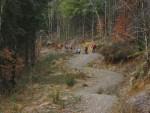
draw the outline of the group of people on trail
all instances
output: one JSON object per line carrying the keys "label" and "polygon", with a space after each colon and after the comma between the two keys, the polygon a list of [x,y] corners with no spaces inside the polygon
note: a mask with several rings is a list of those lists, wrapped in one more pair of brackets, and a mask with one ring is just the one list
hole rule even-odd
{"label": "group of people on trail", "polygon": [[67,52],[72,52],[76,54],[86,53],[84,54],[94,53],[95,52],[97,47],[95,42],[93,41],[89,42],[85,42],[81,44],[77,45],[79,44],[76,45],[76,44],[67,43],[67,42],[63,44],[53,44],[53,43],[49,45],[53,45],[55,48],[59,49],[63,49]]}
{"label": "group of people on trail", "polygon": [[81,49],[79,48],[77,48],[75,53],[78,54],[82,53],[81,52]]}
{"label": "group of people on trail", "polygon": [[88,42],[84,44],[84,48],[85,54],[92,53],[94,53],[95,52],[97,47],[95,43],[96,42]]}
{"label": "group of people on trail", "polygon": [[[94,53],[95,52],[97,47],[95,43],[93,42],[87,42],[83,44],[84,52],[85,54]],[[74,53],[79,54],[81,53],[81,48],[76,48],[76,52]]]}
{"label": "group of people on trail", "polygon": [[67,52],[72,51],[73,51],[73,46],[70,44],[66,44],[68,43],[64,44],[64,47]]}

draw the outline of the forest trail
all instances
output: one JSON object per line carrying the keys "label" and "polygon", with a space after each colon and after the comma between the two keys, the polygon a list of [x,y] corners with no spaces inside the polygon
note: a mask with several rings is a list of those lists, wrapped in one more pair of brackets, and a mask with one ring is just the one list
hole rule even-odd
{"label": "forest trail", "polygon": [[69,62],[68,63],[69,67],[73,68],[74,69],[79,69],[80,70],[84,67],[89,63],[90,63],[96,59],[100,57],[103,57],[101,56],[100,55],[95,53],[96,54],[85,54],[75,55],[74,57],[70,58]]}
{"label": "forest trail", "polygon": [[91,78],[87,80],[85,84],[88,86],[75,91],[75,95],[80,96],[81,96],[81,102],[76,106],[81,109],[81,113],[111,113],[111,108],[118,102],[117,91],[117,90],[122,82],[123,82],[123,75],[119,74],[120,73],[113,72],[106,70],[101,70],[93,68],[88,67],[87,65],[93,61],[99,58],[102,58],[102,56],[98,54],[91,54],[85,55],[87,54],[80,54],[82,55],[78,55],[71,58],[68,63],[69,67],[72,68],[77,69],[86,74],[86,75]]}

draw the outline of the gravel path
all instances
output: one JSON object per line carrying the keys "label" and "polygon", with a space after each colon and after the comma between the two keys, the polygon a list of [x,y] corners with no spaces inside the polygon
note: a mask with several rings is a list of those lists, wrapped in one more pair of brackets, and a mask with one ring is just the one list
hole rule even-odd
{"label": "gravel path", "polygon": [[69,60],[68,64],[70,68],[77,69],[81,69],[89,63],[90,63],[96,59],[100,57],[103,57],[101,56],[100,55],[95,53],[96,54],[84,54],[76,55]]}
{"label": "gravel path", "polygon": [[150,89],[146,89],[148,90],[143,91],[132,97],[131,96],[127,102],[127,105],[128,103],[130,107],[131,106],[134,111],[135,109],[136,113],[150,113]]}
{"label": "gravel path", "polygon": [[123,75],[113,72],[106,70],[101,70],[93,68],[86,67],[87,64],[97,59],[97,58],[101,58],[103,57],[98,54],[90,54],[86,55],[82,54],[81,55],[77,55],[74,57],[70,59],[68,64],[70,68],[78,69],[79,70],[87,74],[87,76],[90,76],[90,78],[86,83],[88,87],[86,87],[79,89],[75,92],[76,95],[81,96],[81,103],[77,106],[83,110],[79,113],[111,113],[111,109],[115,103],[116,104],[118,101],[118,99],[116,95],[118,87],[121,83],[123,80]]}

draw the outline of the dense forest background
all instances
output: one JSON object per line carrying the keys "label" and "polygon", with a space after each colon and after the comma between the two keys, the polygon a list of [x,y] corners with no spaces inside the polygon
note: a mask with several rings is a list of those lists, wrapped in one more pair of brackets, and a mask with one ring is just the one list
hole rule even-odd
{"label": "dense forest background", "polygon": [[4,82],[7,80],[14,84],[16,84],[14,80],[18,72],[24,67],[32,65],[36,62],[36,47],[37,41],[40,37],[40,33],[43,32],[47,35],[47,40],[68,40],[77,38],[81,39],[86,38],[97,38],[102,41],[110,40],[115,43],[125,43],[130,45],[131,43],[137,46],[138,50],[136,51],[145,51],[147,61],[149,57],[148,50],[149,52],[150,28],[150,0],[12,0],[0,0],[0,79]]}
{"label": "dense forest background", "polygon": [[0,0],[0,80],[1,84],[6,85],[7,87],[8,83],[10,83],[15,86],[15,81],[16,75],[19,75],[19,73],[23,68],[25,66],[34,64],[36,59],[35,54],[35,48],[37,37],[37,33],[42,27],[43,20],[42,13],[46,8],[47,6],[47,0],[38,1],[36,0],[13,0],[15,1],[7,0]]}

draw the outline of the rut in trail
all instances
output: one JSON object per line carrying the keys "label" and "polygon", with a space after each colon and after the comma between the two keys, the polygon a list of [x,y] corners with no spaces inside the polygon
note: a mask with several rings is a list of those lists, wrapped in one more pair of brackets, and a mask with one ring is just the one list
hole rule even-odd
{"label": "rut in trail", "polygon": [[82,88],[77,90],[75,93],[77,96],[81,96],[81,100],[80,104],[76,105],[81,109],[81,113],[111,113],[113,105],[114,105],[118,102],[117,91],[118,88],[123,81],[123,75],[122,75],[118,73],[106,70],[101,70],[93,68],[86,67],[87,64],[99,58],[103,59],[101,55],[97,54],[90,54],[86,55],[84,54],[80,54],[82,55],[77,55],[71,58],[68,63],[69,67],[71,68],[80,70],[82,72],[88,74],[86,75],[91,77],[90,78],[86,83],[88,86],[89,87]]}

